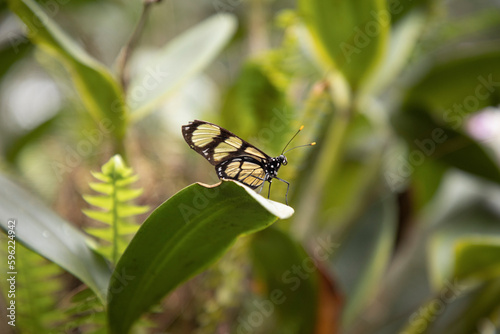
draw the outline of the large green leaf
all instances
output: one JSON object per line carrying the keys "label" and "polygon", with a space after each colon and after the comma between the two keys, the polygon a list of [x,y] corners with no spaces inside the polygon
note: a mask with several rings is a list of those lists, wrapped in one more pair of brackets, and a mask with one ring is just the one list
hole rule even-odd
{"label": "large green leaf", "polygon": [[[434,231],[428,242],[428,253],[431,282],[435,288],[442,288],[446,282],[455,278],[471,278],[487,280],[498,273],[498,262],[495,266],[495,257],[498,253],[494,246],[494,242],[498,242],[500,230],[498,214],[487,205],[480,202],[462,205],[460,209],[443,218],[441,226]],[[479,253],[482,248],[483,253]]]}
{"label": "large green leaf", "polygon": [[39,142],[39,140],[49,133],[54,129],[54,123],[56,123],[58,118],[60,114],[59,113],[54,116],[35,127],[35,128],[24,134],[23,134],[16,138],[12,138],[10,142],[6,146],[5,155],[5,159],[10,163],[15,164],[20,154],[27,145],[34,143]]}
{"label": "large green leaf", "polygon": [[142,118],[177,88],[205,68],[223,48],[235,32],[237,24],[234,16],[227,14],[219,14],[195,26],[179,36],[157,52],[156,56],[149,62],[142,72],[131,79],[130,87],[128,88],[127,103],[132,111],[132,119]]}
{"label": "large green leaf", "polygon": [[[500,279],[497,278],[486,282],[467,300],[467,305],[470,307],[461,307],[460,312],[448,322],[448,326],[444,328],[447,334],[467,334],[476,332],[480,324],[485,322],[485,319],[496,319],[498,316],[498,310],[500,306],[498,295],[500,295]],[[458,291],[465,290],[467,293],[467,285],[465,285]],[[443,333],[443,330],[439,330],[434,333]],[[418,312],[423,315],[427,313],[422,312]]]}
{"label": "large green leaf", "polygon": [[66,35],[40,7],[34,0],[9,0],[10,9],[20,17],[29,29],[28,37],[37,45],[60,61],[68,71],[85,107],[99,125],[108,132],[112,133],[115,139],[121,140],[124,135],[127,118],[124,105],[123,94],[118,84],[107,69],[76,44],[70,37]]}
{"label": "large green leaf", "polygon": [[[321,201],[321,212],[327,213],[323,215],[324,221],[332,226],[341,223],[350,221],[354,217],[359,216],[359,207],[366,198],[366,189],[377,179],[377,174],[381,167],[381,153],[383,149],[383,137],[382,133],[377,131],[372,122],[365,115],[357,114],[350,120],[343,143],[343,152],[338,160],[337,164],[330,169],[324,178],[325,187],[323,189],[324,192]],[[332,193],[331,189],[337,190]]]}
{"label": "large green leaf", "polygon": [[478,278],[485,280],[492,278],[500,278],[500,235],[495,237],[491,236],[486,237],[466,237],[456,242],[455,249],[455,256],[454,275],[457,279]]}
{"label": "large green leaf", "polygon": [[425,14],[420,11],[415,11],[405,17],[397,24],[393,26],[389,35],[389,43],[387,43],[387,52],[380,65],[369,78],[365,88],[366,92],[374,95],[384,93],[389,88],[394,88],[394,83],[408,65],[409,59],[413,56],[415,48],[421,36],[422,32],[425,28],[426,22]]}
{"label": "large green leaf", "polygon": [[32,50],[32,44],[25,38],[13,35],[9,35],[8,42],[0,43],[0,78],[2,78],[13,66],[16,62],[22,59],[26,54],[28,52]]}
{"label": "large green leaf", "polygon": [[[298,242],[292,240],[286,233],[274,228],[270,228],[256,234],[252,239],[251,246],[251,251],[254,265],[259,278],[263,281],[265,288],[265,296],[263,300],[253,302],[257,309],[249,312],[259,312],[265,315],[267,311],[270,316],[276,309],[278,317],[276,328],[271,332],[296,333],[311,333],[315,327],[317,316],[318,294],[318,270],[315,263],[316,259],[309,256]],[[327,249],[321,249],[321,255],[326,254],[325,258],[333,252],[334,247],[328,248],[328,241],[323,240],[324,244],[315,246],[319,248],[326,245]]]}
{"label": "large green leaf", "polygon": [[441,185],[443,179],[448,169],[448,165],[441,163],[432,161],[428,161],[415,169],[411,186],[413,194],[415,210],[419,210],[428,204],[434,203],[432,202]]}
{"label": "large green leaf", "polygon": [[111,333],[127,333],[136,319],[177,286],[209,266],[240,236],[261,230],[269,226],[279,218],[285,219],[293,215],[293,209],[285,205],[267,200],[248,188],[234,182],[224,182],[216,187],[206,187],[199,184],[194,184],[185,188],[158,207],[145,221],[118,262],[114,275],[110,283],[108,313]]}
{"label": "large green leaf", "polygon": [[386,6],[386,0],[362,0],[356,1],[334,0],[299,0],[299,8],[310,31],[317,51],[327,67],[336,69],[342,72],[355,90],[360,83],[382,58],[390,26],[390,13]]}
{"label": "large green leaf", "polygon": [[440,5],[439,1],[425,0],[387,0],[387,6],[392,15],[392,23],[399,23],[400,20],[405,18],[412,14],[420,11],[427,14]]}
{"label": "large green leaf", "polygon": [[[365,201],[368,187],[375,182],[381,166],[381,153],[384,148],[384,136],[382,132],[377,130],[369,118],[362,114],[357,114],[348,120],[337,117],[323,121],[317,138],[318,146],[313,148],[306,160],[304,170],[309,170],[309,173],[301,173],[294,199],[301,197],[297,202],[299,214],[294,218],[293,227],[299,235],[309,234],[316,225],[326,225],[340,229],[359,215],[359,207]],[[310,218],[304,218],[306,213]]]}
{"label": "large green leaf", "polygon": [[408,142],[410,149],[408,157],[399,157],[401,164],[399,172],[393,175],[387,175],[389,182],[396,184],[412,176],[414,171],[428,161],[435,161],[484,178],[493,182],[500,183],[500,170],[491,153],[486,150],[469,136],[454,129],[448,124],[437,118],[427,109],[407,106],[408,109],[395,115],[392,120],[397,132]]}
{"label": "large green leaf", "polygon": [[410,108],[414,106],[421,107],[429,110],[439,118],[440,122],[456,130],[463,126],[468,115],[484,107],[498,104],[500,100],[500,69],[497,65],[500,61],[500,49],[478,49],[471,55],[456,57],[449,55],[442,60],[432,64],[429,70],[408,92],[406,103]]}
{"label": "large green leaf", "polygon": [[392,255],[396,236],[397,214],[396,198],[390,195],[372,204],[363,214],[345,237],[334,256],[333,263],[339,281],[347,295],[347,303],[343,312],[343,325],[347,327],[355,325],[360,316],[362,310],[371,302],[384,275]]}
{"label": "large green leaf", "polygon": [[0,223],[2,228],[7,231],[11,219],[16,221],[15,235],[17,240],[32,250],[50,260],[74,275],[87,285],[104,301],[111,272],[103,258],[93,252],[88,246],[85,235],[65,221],[41,203],[32,195],[5,177],[0,175]]}

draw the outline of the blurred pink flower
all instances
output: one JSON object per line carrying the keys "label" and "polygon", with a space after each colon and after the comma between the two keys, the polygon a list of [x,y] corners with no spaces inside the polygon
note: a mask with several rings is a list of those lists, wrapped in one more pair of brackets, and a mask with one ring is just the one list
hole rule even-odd
{"label": "blurred pink flower", "polygon": [[493,150],[498,157],[500,157],[500,109],[496,107],[488,107],[471,116],[466,123],[466,130],[468,134],[476,140],[481,142]]}

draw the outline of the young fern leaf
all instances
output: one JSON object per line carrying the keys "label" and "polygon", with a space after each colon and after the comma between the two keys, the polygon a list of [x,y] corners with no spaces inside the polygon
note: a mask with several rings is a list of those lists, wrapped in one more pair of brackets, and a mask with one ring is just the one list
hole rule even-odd
{"label": "young fern leaf", "polygon": [[65,323],[61,325],[59,329],[61,333],[68,333],[73,332],[76,330],[81,333],[90,334],[106,334],[106,324],[105,309],[102,303],[92,290],[85,288],[82,290],[77,292],[71,297],[70,304],[65,311],[68,319]]}
{"label": "young fern leaf", "polygon": [[[102,302],[92,290],[83,285],[74,290],[72,295],[64,311],[66,321],[60,325],[54,333],[70,333],[93,334],[109,334],[107,326],[106,309]],[[134,332],[132,329],[131,333],[150,333],[155,327],[155,323],[149,319],[144,318],[137,321],[136,326],[137,330]]]}
{"label": "young fern leaf", "polygon": [[127,246],[130,240],[130,236],[138,230],[139,226],[130,221],[130,217],[147,212],[149,208],[146,206],[139,206],[128,203],[142,194],[142,189],[133,189],[129,186],[138,180],[137,175],[134,175],[132,168],[127,167],[120,155],[115,155],[106,163],[102,167],[100,172],[94,172],[90,173],[100,182],[90,182],[89,187],[102,195],[83,195],[84,200],[91,205],[101,210],[89,209],[83,209],[84,214],[93,219],[105,224],[103,227],[91,227],[85,228],[86,232],[100,240],[100,244],[95,249],[100,253],[115,264]]}
{"label": "young fern leaf", "polygon": [[[11,307],[10,301],[13,299],[15,308],[14,318],[9,318],[10,311],[7,308],[7,317],[3,317],[2,321],[8,322],[14,320],[16,332],[23,333],[43,333],[50,332],[56,328],[58,323],[64,320],[63,316],[57,307],[57,301],[56,297],[63,284],[60,277],[63,272],[61,268],[34,252],[23,246],[20,242],[16,242],[15,246],[16,251],[15,258],[16,269],[15,282],[15,288],[11,290],[10,282],[6,280],[11,276],[3,277],[0,281],[0,289],[3,293],[3,297],[6,302],[6,307]],[[0,244],[7,245],[6,236],[0,233]],[[0,268],[3,273],[7,273],[7,260]],[[7,259],[7,253],[2,249],[0,254],[3,258]]]}

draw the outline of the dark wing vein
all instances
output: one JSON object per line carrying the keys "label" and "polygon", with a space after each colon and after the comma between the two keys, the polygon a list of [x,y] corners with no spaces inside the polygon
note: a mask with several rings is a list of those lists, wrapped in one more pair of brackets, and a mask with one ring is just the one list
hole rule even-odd
{"label": "dark wing vein", "polygon": [[262,163],[250,157],[244,157],[240,158],[235,158],[231,160],[227,160],[217,165],[216,169],[219,179],[229,179],[238,181],[245,184],[253,189],[260,187],[265,180],[265,172]]}
{"label": "dark wing vein", "polygon": [[230,161],[238,157],[250,157],[258,161],[263,164],[267,163],[271,158],[259,149],[240,138],[229,131],[219,126],[205,121],[196,120],[182,127],[182,131],[184,138],[190,147],[208,160],[211,164],[216,166],[226,161]]}

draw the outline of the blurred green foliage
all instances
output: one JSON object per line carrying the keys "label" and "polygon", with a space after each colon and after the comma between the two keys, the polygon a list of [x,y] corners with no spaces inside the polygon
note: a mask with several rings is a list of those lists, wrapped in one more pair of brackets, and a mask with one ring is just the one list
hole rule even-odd
{"label": "blurred green foliage", "polygon": [[[161,2],[9,0],[0,10],[4,22],[0,29],[0,223],[6,231],[8,220],[17,218],[19,250],[19,305],[34,304],[31,311],[19,306],[17,315],[22,333],[43,333],[58,328],[83,332],[126,332],[134,323],[133,332],[207,333],[345,333],[349,334],[430,333],[500,333],[500,133],[499,10],[496,1],[325,0]],[[306,126],[292,145],[318,142],[316,146],[290,152],[279,176],[291,183],[289,199],[295,213],[231,184],[208,189],[190,182],[216,183],[214,169],[184,143],[179,128],[195,118],[219,124],[275,157],[302,123]],[[128,207],[141,227],[131,242],[117,240],[120,218]],[[112,192],[113,175],[129,179],[132,171],[144,192],[123,189]],[[94,252],[95,242],[78,229],[106,239],[117,251],[104,257]],[[91,229],[89,218],[103,218],[102,212],[88,207],[84,201],[108,211],[106,235]],[[43,257],[72,275],[49,277],[50,270],[38,270],[38,255]],[[275,182],[271,198],[283,203],[286,185]],[[94,175],[104,183],[93,184],[91,171],[104,171]],[[224,254],[243,233],[235,251]],[[144,206],[157,207],[147,218]],[[2,322],[0,332],[14,332]],[[9,300],[7,288],[2,285],[5,302]],[[36,299],[44,290],[47,298]]]}

